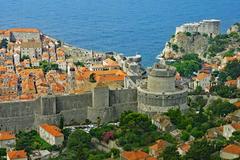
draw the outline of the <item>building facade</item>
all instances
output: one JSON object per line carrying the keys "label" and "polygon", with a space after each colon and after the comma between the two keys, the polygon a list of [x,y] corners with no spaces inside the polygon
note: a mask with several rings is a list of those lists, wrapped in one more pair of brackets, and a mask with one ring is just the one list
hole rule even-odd
{"label": "building facade", "polygon": [[202,34],[204,34],[204,33],[210,36],[212,36],[214,37],[220,33],[220,20],[211,19],[209,20],[205,20],[195,23],[187,23],[182,25],[178,27],[176,27],[176,34],[180,32],[185,32],[194,33],[198,32]]}
{"label": "building facade", "polygon": [[39,126],[39,133],[40,137],[50,144],[52,145],[61,146],[63,143],[64,139],[64,135],[61,133],[59,128],[53,125],[45,124],[43,124]]}

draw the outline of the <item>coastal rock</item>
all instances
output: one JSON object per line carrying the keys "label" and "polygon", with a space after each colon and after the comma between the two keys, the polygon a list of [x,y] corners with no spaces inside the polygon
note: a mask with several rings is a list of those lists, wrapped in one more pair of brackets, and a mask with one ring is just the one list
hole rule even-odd
{"label": "coastal rock", "polygon": [[186,33],[182,33],[180,32],[171,38],[169,42],[166,43],[165,47],[162,52],[163,57],[166,59],[176,59],[181,58],[184,54],[191,53],[196,53],[200,55],[201,56],[205,53],[208,47],[208,38],[206,35],[202,35],[198,33],[194,34]]}
{"label": "coastal rock", "polygon": [[228,34],[235,32],[240,32],[240,23],[236,23],[230,27],[227,31],[227,35]]}

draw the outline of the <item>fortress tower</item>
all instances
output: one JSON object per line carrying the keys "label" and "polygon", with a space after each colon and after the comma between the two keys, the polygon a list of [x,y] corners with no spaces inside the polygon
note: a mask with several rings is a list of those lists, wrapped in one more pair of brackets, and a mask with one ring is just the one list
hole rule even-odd
{"label": "fortress tower", "polygon": [[180,32],[187,32],[194,33],[198,32],[202,34],[208,34],[208,35],[213,37],[217,36],[220,32],[220,23],[221,21],[219,20],[211,19],[209,20],[204,20],[197,23],[187,23],[182,25],[178,27],[176,27],[176,34]]}
{"label": "fortress tower", "polygon": [[148,75],[148,79],[146,83],[138,87],[138,111],[142,113],[152,114],[166,112],[171,108],[176,108],[180,107],[181,110],[184,110],[186,107],[187,93],[187,89],[182,86],[176,86],[175,81],[176,69],[173,67],[165,65],[163,61],[162,63],[158,63],[154,65],[151,69],[149,69]]}

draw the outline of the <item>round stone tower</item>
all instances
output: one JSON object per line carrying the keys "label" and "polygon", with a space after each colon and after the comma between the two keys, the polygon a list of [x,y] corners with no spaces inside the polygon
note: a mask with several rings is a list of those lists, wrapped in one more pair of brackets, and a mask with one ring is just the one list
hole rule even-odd
{"label": "round stone tower", "polygon": [[163,64],[155,64],[153,68],[149,70],[148,77],[147,89],[151,92],[174,92],[175,90],[175,81],[176,69],[173,67],[167,66]]}
{"label": "round stone tower", "polygon": [[150,115],[153,114],[167,112],[169,109],[174,108],[178,108],[178,106],[181,110],[185,110],[187,107],[186,103],[187,101],[187,88],[183,86],[176,86],[175,79],[176,74],[176,70],[175,68],[171,66],[165,65],[166,64],[162,62],[160,63],[154,64],[154,66],[148,70],[148,77],[147,81],[138,87],[138,111],[142,113],[146,113]]}

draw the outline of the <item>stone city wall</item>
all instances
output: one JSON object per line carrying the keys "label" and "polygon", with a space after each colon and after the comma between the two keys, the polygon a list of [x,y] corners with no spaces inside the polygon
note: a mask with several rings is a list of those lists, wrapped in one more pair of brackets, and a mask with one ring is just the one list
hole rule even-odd
{"label": "stone city wall", "polygon": [[36,127],[40,124],[45,123],[59,124],[60,117],[63,115],[66,124],[68,125],[76,123],[81,123],[88,119],[95,121],[98,116],[102,118],[102,122],[113,121],[120,117],[120,115],[122,112],[130,110],[137,111],[137,96],[136,89],[109,90],[108,88],[102,88],[104,89],[99,89],[92,92],[88,92],[81,94],[74,95],[70,95],[52,96],[54,95],[44,96],[34,100],[28,101],[8,102],[0,103],[0,130],[29,130]]}

